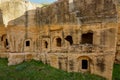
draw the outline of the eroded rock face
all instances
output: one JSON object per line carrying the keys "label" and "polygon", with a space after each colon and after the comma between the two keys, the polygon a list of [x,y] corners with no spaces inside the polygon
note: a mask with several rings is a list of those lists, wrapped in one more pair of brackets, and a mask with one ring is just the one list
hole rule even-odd
{"label": "eroded rock face", "polygon": [[9,21],[13,20],[26,14],[24,13],[29,10],[35,9],[35,8],[29,1],[21,0],[8,0],[6,1],[1,3],[1,7],[0,5],[3,15],[4,24],[7,26]]}
{"label": "eroded rock face", "polygon": [[115,0],[72,0],[70,3],[70,0],[61,0],[53,4],[46,7],[40,8],[39,13],[40,16],[37,17],[39,17],[41,22],[40,24],[44,25],[49,23],[50,24],[61,24],[66,23],[73,24],[77,24],[78,22],[83,24],[92,23],[101,22],[107,20],[105,19],[110,19],[115,18],[117,13],[116,8]]}
{"label": "eroded rock face", "polygon": [[3,2],[11,1],[9,0],[0,0],[0,4],[5,3]]}
{"label": "eroded rock face", "polygon": [[[74,2],[69,2],[69,0],[61,0],[54,3],[50,5],[35,9],[34,8],[31,3],[27,2],[28,1],[10,0],[12,1],[7,1],[5,2],[0,6],[2,10],[3,16],[3,20],[4,24],[9,26],[3,30],[4,32],[0,31],[2,33],[1,36],[1,43],[2,47],[0,49],[4,52],[10,52],[9,60],[9,64],[7,65],[14,65],[22,62],[25,60],[29,60],[34,59],[39,60],[39,59],[45,63],[49,64],[54,67],[68,71],[83,72],[88,72],[100,75],[105,77],[111,80],[112,75],[112,71],[114,60],[116,49],[117,32],[118,28],[117,17],[116,18],[117,13],[116,4],[115,6],[114,0],[99,0],[101,1],[95,0],[74,0]],[[32,54],[33,52],[38,54]],[[31,53],[29,54],[23,54],[25,53]],[[108,62],[110,61],[111,63]]]}
{"label": "eroded rock face", "polygon": [[[10,56],[8,58],[8,63],[9,67],[11,65],[16,65],[22,63],[24,61],[29,61],[33,59],[38,60],[37,56],[39,56],[35,53],[8,53],[7,56]],[[2,58],[5,58],[6,56],[5,54],[0,54],[1,59]]]}
{"label": "eroded rock face", "polygon": [[0,10],[0,25],[1,25],[5,24],[3,22],[3,15],[1,9]]}
{"label": "eroded rock face", "polygon": [[9,54],[8,63],[9,61],[8,65],[14,65],[22,63],[25,59],[25,55],[23,54],[17,54],[17,56],[14,52],[14,54]]}

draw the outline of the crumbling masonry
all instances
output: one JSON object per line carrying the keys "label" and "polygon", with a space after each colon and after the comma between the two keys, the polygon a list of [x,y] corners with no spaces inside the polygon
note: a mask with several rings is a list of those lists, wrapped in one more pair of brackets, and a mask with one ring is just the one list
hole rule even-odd
{"label": "crumbling masonry", "polygon": [[[27,60],[34,59],[39,60],[56,68],[64,70],[70,72],[88,72],[92,74],[96,74],[104,77],[110,80],[112,79],[112,73],[113,65],[115,61],[118,62],[120,61],[119,46],[119,34],[118,36],[119,30],[119,15],[120,11],[116,0],[60,0],[52,4],[41,7],[34,7],[31,3],[27,1],[11,0],[12,1],[7,0],[6,2],[2,2],[0,8],[1,8],[0,13],[0,57],[8,57],[9,62],[8,65],[12,65],[20,63],[25,60]],[[115,56],[116,52],[118,54]],[[117,52],[116,50],[117,47]]]}

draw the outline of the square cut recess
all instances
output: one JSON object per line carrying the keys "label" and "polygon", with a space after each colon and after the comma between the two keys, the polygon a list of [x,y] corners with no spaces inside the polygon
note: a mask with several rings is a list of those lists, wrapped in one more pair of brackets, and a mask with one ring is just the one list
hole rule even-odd
{"label": "square cut recess", "polygon": [[82,69],[88,69],[88,61],[86,60],[82,60]]}
{"label": "square cut recess", "polygon": [[26,41],[26,46],[30,46],[30,41]]}

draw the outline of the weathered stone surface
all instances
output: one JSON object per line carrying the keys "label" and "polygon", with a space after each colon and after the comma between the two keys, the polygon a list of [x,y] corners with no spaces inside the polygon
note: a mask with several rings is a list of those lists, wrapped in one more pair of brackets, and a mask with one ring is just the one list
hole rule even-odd
{"label": "weathered stone surface", "polygon": [[[115,15],[117,14],[115,0],[83,0],[85,1],[81,0],[74,0],[70,2],[69,1],[71,0],[61,0],[57,2],[52,4],[52,5],[46,7],[40,8],[40,10],[38,12],[39,16],[36,16],[39,18],[40,22],[39,24],[43,25],[54,24],[63,24],[64,23],[69,24],[67,23],[71,24],[75,24],[80,23],[84,24],[88,23],[101,22],[106,21],[106,19],[113,19],[118,16]],[[73,6],[72,8],[71,10],[71,6]]]}
{"label": "weathered stone surface", "polygon": [[112,79],[112,72],[115,56],[116,51],[116,47],[117,47],[118,55],[115,59],[119,60],[119,34],[118,36],[119,30],[118,31],[119,23],[119,14],[118,14],[120,10],[117,8],[115,0],[74,0],[74,2],[69,2],[69,0],[60,0],[50,5],[39,8],[34,7],[31,3],[23,0],[14,0],[10,1],[5,1],[0,7],[2,11],[3,22],[1,21],[0,23],[3,23],[8,26],[6,28],[2,25],[1,24],[0,31],[0,52],[8,52],[10,53],[8,58],[9,62],[8,65],[13,65],[18,64],[24,61],[27,61],[32,59],[39,60],[56,68],[64,70],[70,72],[89,72],[92,74],[96,74],[104,77],[110,80]]}
{"label": "weathered stone surface", "polygon": [[0,53],[0,58],[8,58],[9,57],[9,53],[2,52],[4,53]]}
{"label": "weathered stone surface", "polygon": [[[88,54],[90,53],[85,54],[79,53],[56,53],[46,54],[42,53],[44,54],[40,54],[41,58],[41,60],[45,63],[49,64],[54,67],[60,69],[70,72],[90,72],[90,73],[99,75],[104,77],[108,79],[109,80],[111,80],[112,76],[112,72],[114,60],[115,56],[114,58],[114,53],[112,54],[108,53],[104,54],[105,53],[101,53],[95,54],[97,53],[92,53]],[[88,65],[89,65],[88,69],[82,69],[82,60],[86,60],[88,61]],[[72,60],[72,65],[70,64],[71,62]],[[110,62],[113,64],[108,63]],[[61,64],[58,63],[61,62]],[[71,68],[72,66],[72,70]],[[111,55],[108,55],[109,54]]]}
{"label": "weathered stone surface", "polygon": [[39,59],[39,54],[35,53],[31,52],[33,53],[28,52],[30,53],[8,53],[0,54],[0,58],[8,58],[8,65],[14,65],[22,63],[24,61],[29,61],[33,59],[35,60],[39,60],[40,58]]}
{"label": "weathered stone surface", "polygon": [[[6,0],[0,4],[0,10],[1,8],[3,15],[4,13],[3,17],[4,23],[7,27],[9,21],[15,20],[15,19],[19,18],[21,20],[14,21],[14,25],[15,25],[20,22],[21,22],[25,23],[25,19],[26,11],[32,10],[36,8],[37,7],[37,3],[35,7],[35,5],[32,5],[32,3],[28,1],[24,0]],[[19,17],[23,16],[24,17],[20,18]],[[21,25],[23,24],[18,24]]]}
{"label": "weathered stone surface", "polygon": [[25,56],[24,53],[19,54],[17,53],[11,53],[13,54],[9,54],[8,63],[9,66],[12,65],[20,64],[21,63],[25,60]]}
{"label": "weathered stone surface", "polygon": [[3,15],[1,9],[0,10],[0,25],[3,25],[4,24],[3,19]]}

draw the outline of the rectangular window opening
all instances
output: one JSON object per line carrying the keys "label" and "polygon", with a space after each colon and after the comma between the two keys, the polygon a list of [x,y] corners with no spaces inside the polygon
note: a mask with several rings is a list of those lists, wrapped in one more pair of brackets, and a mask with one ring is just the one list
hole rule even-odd
{"label": "rectangular window opening", "polygon": [[27,47],[30,46],[30,41],[26,41],[26,45]]}
{"label": "rectangular window opening", "polygon": [[86,60],[82,60],[82,69],[88,69],[88,61]]}

